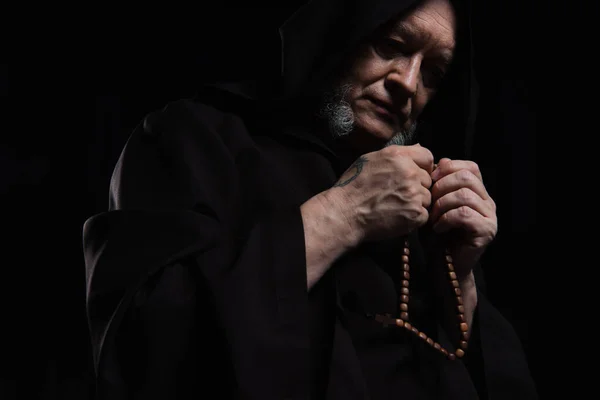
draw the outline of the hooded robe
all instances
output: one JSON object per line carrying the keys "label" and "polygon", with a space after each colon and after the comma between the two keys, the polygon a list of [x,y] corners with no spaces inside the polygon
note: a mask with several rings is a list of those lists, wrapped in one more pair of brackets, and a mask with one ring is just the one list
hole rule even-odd
{"label": "hooded robe", "polygon": [[[366,243],[339,258],[319,282],[307,293],[304,233],[300,206],[311,197],[331,187],[347,167],[340,158],[331,139],[318,134],[306,119],[298,118],[356,45],[389,19],[409,9],[415,1],[357,1],[326,0],[307,3],[281,27],[283,50],[282,76],[267,84],[228,83],[203,87],[195,98],[178,100],[146,116],[129,137],[112,175],[108,210],[90,218],[83,227],[83,243],[87,275],[87,310],[92,343],[98,399],[388,399],[469,399],[484,398],[537,399],[520,342],[510,324],[488,303],[479,266],[475,269],[479,296],[466,357],[451,361],[403,328],[386,326],[368,316],[374,313],[399,315],[400,256],[405,238],[411,244],[411,321],[435,340],[453,349],[440,322],[438,298],[429,285],[440,243],[425,231],[380,242]],[[456,59],[444,87],[424,112],[427,117],[418,135],[437,157],[466,158],[470,147],[476,90],[471,63],[469,4],[457,3],[460,27]]]}

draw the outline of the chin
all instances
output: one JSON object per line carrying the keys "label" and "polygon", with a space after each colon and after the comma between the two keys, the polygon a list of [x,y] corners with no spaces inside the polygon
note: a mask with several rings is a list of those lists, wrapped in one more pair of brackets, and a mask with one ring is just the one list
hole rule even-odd
{"label": "chin", "polygon": [[350,141],[355,149],[359,150],[363,154],[367,152],[376,151],[384,148],[386,144],[394,135],[394,131],[390,126],[381,123],[377,124],[372,123],[365,125],[357,123],[354,130],[350,136]]}

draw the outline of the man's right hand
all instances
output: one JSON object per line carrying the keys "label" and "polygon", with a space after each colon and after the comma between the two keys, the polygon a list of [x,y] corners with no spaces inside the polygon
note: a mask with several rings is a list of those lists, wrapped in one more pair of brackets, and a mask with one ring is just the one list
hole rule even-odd
{"label": "man's right hand", "polygon": [[417,144],[410,146],[391,145],[380,150],[362,155],[352,164],[333,187],[321,193],[326,203],[342,212],[359,241],[379,240],[407,234],[427,223],[429,214],[427,209],[432,201],[430,189],[432,182],[430,175],[434,167],[434,158],[429,150]]}

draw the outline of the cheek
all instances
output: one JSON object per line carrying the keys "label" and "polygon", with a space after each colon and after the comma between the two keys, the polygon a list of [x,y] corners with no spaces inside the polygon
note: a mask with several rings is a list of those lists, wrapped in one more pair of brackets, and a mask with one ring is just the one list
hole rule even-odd
{"label": "cheek", "polygon": [[416,98],[413,106],[412,113],[414,118],[416,119],[421,113],[431,98],[431,95],[427,93],[420,93]]}
{"label": "cheek", "polygon": [[386,65],[370,57],[365,57],[357,60],[350,69],[349,77],[351,82],[355,87],[363,89],[373,84],[374,83],[384,79],[386,75]]}

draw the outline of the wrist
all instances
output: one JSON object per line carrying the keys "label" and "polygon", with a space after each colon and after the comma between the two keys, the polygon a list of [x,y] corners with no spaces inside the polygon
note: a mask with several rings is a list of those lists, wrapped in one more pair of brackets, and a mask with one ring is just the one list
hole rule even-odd
{"label": "wrist", "polygon": [[473,271],[470,271],[468,274],[462,277],[458,277],[458,280],[461,291],[464,294],[476,292],[476,286],[475,279]]}
{"label": "wrist", "polygon": [[327,190],[315,196],[315,199],[320,203],[323,210],[326,214],[330,222],[333,226],[332,229],[340,233],[340,234],[349,249],[357,246],[363,241],[363,231],[357,222],[351,207],[348,206],[348,202],[340,196],[339,191],[333,192]]}

